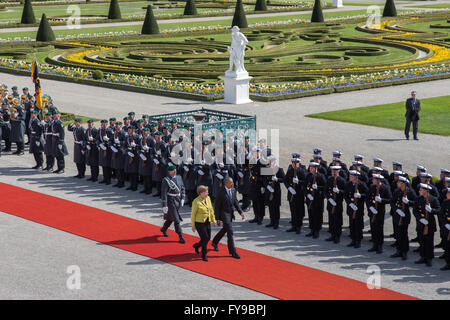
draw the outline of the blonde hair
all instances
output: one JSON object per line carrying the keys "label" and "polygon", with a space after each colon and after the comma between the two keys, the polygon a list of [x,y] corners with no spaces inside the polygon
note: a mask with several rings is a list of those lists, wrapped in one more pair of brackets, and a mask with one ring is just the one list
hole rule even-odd
{"label": "blonde hair", "polygon": [[204,192],[207,191],[208,191],[208,187],[203,185],[199,185],[197,188],[197,194],[199,195]]}

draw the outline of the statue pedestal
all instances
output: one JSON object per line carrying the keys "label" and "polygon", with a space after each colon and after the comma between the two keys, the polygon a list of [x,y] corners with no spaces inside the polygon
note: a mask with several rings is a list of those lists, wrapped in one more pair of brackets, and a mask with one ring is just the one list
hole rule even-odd
{"label": "statue pedestal", "polygon": [[224,87],[225,89],[223,102],[233,104],[243,104],[252,102],[249,97],[249,83],[252,78],[246,71],[242,72],[230,71],[228,70],[225,74],[225,76],[221,76],[221,79],[224,80]]}
{"label": "statue pedestal", "polygon": [[343,7],[343,0],[333,0],[333,6],[338,8]]}

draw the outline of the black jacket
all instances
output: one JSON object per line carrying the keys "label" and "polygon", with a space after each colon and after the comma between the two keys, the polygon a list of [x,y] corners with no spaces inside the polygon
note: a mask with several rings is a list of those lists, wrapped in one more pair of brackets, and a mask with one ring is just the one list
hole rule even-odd
{"label": "black jacket", "polygon": [[220,191],[217,196],[214,203],[214,212],[216,219],[222,221],[227,220],[226,216],[231,217],[231,220],[235,219],[234,214],[234,210],[237,210],[241,214],[243,213],[236,196],[236,191],[233,187],[231,190],[232,196],[231,202],[224,186]]}

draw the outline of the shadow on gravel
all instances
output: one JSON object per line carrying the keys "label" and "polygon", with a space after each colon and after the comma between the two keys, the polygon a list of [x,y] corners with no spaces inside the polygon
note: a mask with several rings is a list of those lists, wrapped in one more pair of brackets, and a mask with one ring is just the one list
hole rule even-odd
{"label": "shadow on gravel", "polygon": [[386,142],[393,142],[407,140],[403,138],[404,139],[376,139],[372,138],[374,139],[366,139],[366,141],[371,141]]}

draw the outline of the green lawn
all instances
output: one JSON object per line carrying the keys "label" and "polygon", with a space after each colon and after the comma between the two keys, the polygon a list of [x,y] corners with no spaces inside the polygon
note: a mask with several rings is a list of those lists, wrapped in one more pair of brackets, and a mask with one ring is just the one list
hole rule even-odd
{"label": "green lawn", "polygon": [[[365,125],[395,129],[404,130],[405,120],[405,102],[399,102],[390,104],[378,105],[321,113],[307,115],[307,117],[316,118],[361,124]],[[430,98],[421,100],[421,108],[419,126],[419,132],[439,135],[450,136],[450,96],[441,96],[443,97]]]}
{"label": "green lawn", "polygon": [[418,5],[408,5],[408,7],[425,8],[433,8],[437,9],[444,8],[450,8],[450,3],[439,3],[441,4],[436,4]]}

